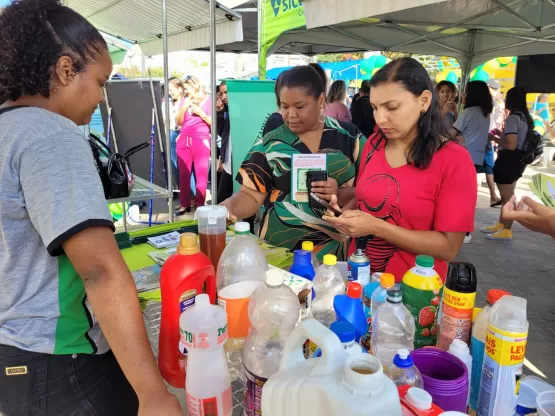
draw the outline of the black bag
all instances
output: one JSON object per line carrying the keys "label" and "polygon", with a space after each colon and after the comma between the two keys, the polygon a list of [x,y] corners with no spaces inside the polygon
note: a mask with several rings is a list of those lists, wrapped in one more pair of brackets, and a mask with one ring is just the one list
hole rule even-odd
{"label": "black bag", "polygon": [[534,130],[533,126],[529,126],[527,121],[523,114],[519,114],[520,117],[524,118],[528,126],[528,130],[523,147],[520,151],[521,155],[521,162],[526,165],[534,163],[543,153],[543,144],[542,137],[539,133]]}
{"label": "black bag", "polygon": [[97,170],[102,183],[106,199],[120,198],[129,196],[134,180],[129,160],[129,157],[135,153],[149,146],[149,142],[145,142],[129,149],[125,154],[113,153],[105,143],[101,139],[90,133],[89,141],[93,154]]}

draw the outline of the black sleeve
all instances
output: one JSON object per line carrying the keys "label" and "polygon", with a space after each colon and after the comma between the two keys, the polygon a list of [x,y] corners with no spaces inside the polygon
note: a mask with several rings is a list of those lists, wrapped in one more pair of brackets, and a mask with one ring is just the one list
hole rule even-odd
{"label": "black sleeve", "polygon": [[268,133],[276,129],[284,124],[284,121],[282,116],[280,113],[276,112],[269,116],[264,126],[262,135],[264,136]]}

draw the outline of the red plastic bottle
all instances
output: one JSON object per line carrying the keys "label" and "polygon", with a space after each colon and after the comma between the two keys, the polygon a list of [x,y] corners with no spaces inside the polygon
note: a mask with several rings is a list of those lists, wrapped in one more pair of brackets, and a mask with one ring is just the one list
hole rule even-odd
{"label": "red plastic bottle", "polygon": [[178,388],[185,388],[186,351],[180,343],[179,318],[183,311],[194,305],[195,296],[203,292],[205,284],[212,304],[214,304],[216,296],[215,271],[209,258],[200,251],[200,247],[197,241],[197,235],[193,233],[183,233],[180,237],[180,242],[177,248],[177,252],[168,258],[162,267],[160,279],[162,303],[161,324],[159,338],[159,348],[158,365],[163,378],[172,386]]}

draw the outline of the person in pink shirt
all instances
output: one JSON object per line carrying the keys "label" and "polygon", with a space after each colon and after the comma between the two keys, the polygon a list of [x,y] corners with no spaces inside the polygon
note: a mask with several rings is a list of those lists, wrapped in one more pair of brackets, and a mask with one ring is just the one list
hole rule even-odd
{"label": "person in pink shirt", "polygon": [[195,171],[196,187],[195,203],[197,207],[205,204],[210,154],[211,108],[211,101],[209,96],[205,93],[199,79],[193,76],[188,76],[184,84],[187,97],[176,117],[176,123],[181,126],[180,136],[177,140],[177,149],[180,195],[180,208],[174,213],[178,216],[191,211],[191,192],[190,188],[191,174],[193,167]]}
{"label": "person in pink shirt", "polygon": [[323,112],[325,116],[333,118],[339,121],[351,122],[351,116],[350,112],[348,108],[344,103],[347,93],[345,82],[341,80],[337,80],[332,83],[329,91],[327,99],[328,103],[325,108]]}

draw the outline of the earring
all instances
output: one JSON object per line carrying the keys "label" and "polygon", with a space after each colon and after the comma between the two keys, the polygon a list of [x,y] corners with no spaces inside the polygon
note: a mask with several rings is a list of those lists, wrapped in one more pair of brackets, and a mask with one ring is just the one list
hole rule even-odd
{"label": "earring", "polygon": [[319,119],[317,120],[321,123],[325,123],[326,118],[325,115],[321,113]]}

